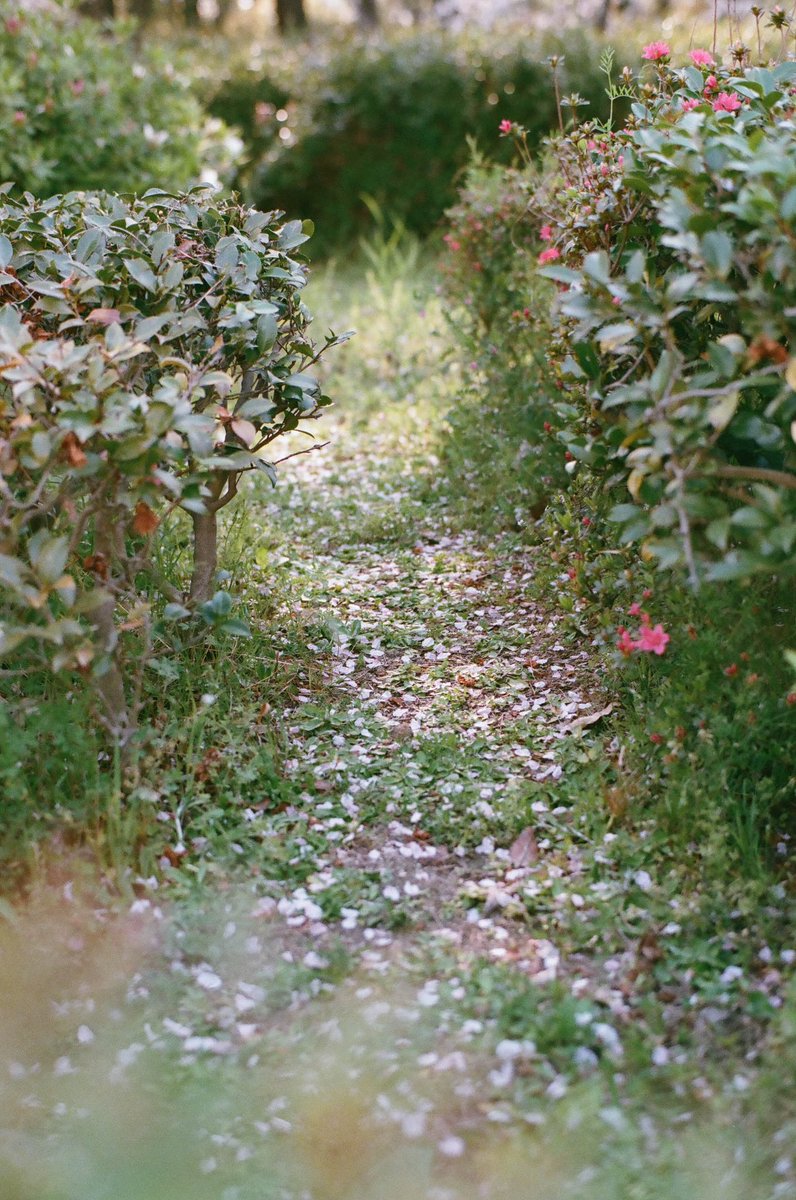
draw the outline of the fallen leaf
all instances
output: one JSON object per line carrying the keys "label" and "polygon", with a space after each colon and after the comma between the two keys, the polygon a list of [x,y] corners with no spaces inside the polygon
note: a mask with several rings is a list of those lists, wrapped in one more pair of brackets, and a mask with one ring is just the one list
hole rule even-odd
{"label": "fallen leaf", "polygon": [[539,858],[539,850],[534,830],[529,826],[520,833],[509,850],[509,860],[514,867],[525,867],[537,862]]}
{"label": "fallen leaf", "polygon": [[604,708],[596,712],[590,713],[577,718],[561,727],[562,732],[567,732],[572,731],[590,726],[607,716],[613,711],[613,705],[609,704]]}

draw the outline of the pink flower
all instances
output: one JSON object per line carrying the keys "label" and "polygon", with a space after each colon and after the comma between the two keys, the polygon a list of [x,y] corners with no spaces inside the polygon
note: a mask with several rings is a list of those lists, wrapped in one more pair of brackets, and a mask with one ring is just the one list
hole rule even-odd
{"label": "pink flower", "polygon": [[630,656],[637,647],[627,630],[623,627],[619,627],[617,631],[619,635],[617,643],[617,647],[624,656]]}
{"label": "pink flower", "polygon": [[540,239],[546,242],[552,240],[553,233],[551,225],[544,225],[540,230],[539,235]]}
{"label": "pink flower", "polygon": [[695,66],[711,67],[715,66],[715,60],[710,52],[699,49],[690,51],[690,57]]}
{"label": "pink flower", "polygon": [[26,120],[26,113],[22,110],[16,110],[13,115],[13,123],[17,125],[25,124]]}
{"label": "pink flower", "polygon": [[648,61],[656,62],[667,59],[671,56],[671,49],[668,43],[664,42],[652,42],[643,48],[642,54],[642,58]]}
{"label": "pink flower", "polygon": [[716,88],[718,84],[718,81],[715,75],[711,74],[712,75],[708,76],[705,82],[705,91],[712,90]]}
{"label": "pink flower", "polygon": [[70,82],[70,89],[75,96],[79,96],[85,91],[85,81],[82,79],[78,79]]}
{"label": "pink flower", "polygon": [[513,128],[513,123],[507,119],[503,119],[499,125],[499,129],[502,134],[508,134],[512,132]]}
{"label": "pink flower", "polygon": [[539,254],[538,261],[540,264],[544,264],[560,258],[560,252],[558,248],[551,245]]}
{"label": "pink flower", "polygon": [[700,100],[693,98],[689,98],[682,101],[682,111],[687,112],[692,111],[700,106]]}
{"label": "pink flower", "polygon": [[641,606],[639,602],[634,602],[628,610],[629,615],[634,616],[639,616],[642,611]]}
{"label": "pink flower", "polygon": [[721,112],[736,113],[742,106],[742,102],[739,96],[734,93],[721,92],[713,103],[713,108],[715,112]]}
{"label": "pink flower", "polygon": [[664,631],[660,623],[653,627],[646,625],[640,630],[640,634],[637,646],[639,650],[653,653],[660,656],[665,652],[665,649],[670,640],[670,636]]}

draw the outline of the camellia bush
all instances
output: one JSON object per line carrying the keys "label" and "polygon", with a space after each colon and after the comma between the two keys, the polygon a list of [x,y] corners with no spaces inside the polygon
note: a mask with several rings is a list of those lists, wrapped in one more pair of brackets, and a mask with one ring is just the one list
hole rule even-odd
{"label": "camellia bush", "polygon": [[[273,441],[329,404],[311,370],[319,354],[337,340],[332,335],[320,350],[308,339],[309,314],[300,298],[307,272],[295,253],[310,235],[301,222],[262,213],[199,191],[179,197],[155,190],[132,202],[104,194],[16,200],[6,194],[0,207],[0,281],[4,302],[0,319],[0,539],[0,655],[23,654],[26,664],[84,673],[96,684],[113,735],[124,745],[135,728],[141,677],[129,664],[145,661],[153,634],[153,617],[159,597],[166,601],[165,617],[185,622],[196,616],[226,633],[246,632],[230,615],[230,598],[214,591],[217,562],[217,513],[236,496],[243,473],[260,471],[273,481],[275,469],[264,453]],[[191,580],[165,578],[155,566],[157,543],[179,511],[189,514],[195,532]]]}
{"label": "camellia bush", "polygon": [[0,17],[0,180],[10,180],[40,196],[81,188],[140,192],[154,185],[177,189],[230,176],[241,143],[220,120],[208,118],[192,91],[190,80],[174,64],[174,53],[137,46],[131,26],[119,22],[103,24],[77,17],[68,5],[53,3],[33,8],[1,0]]}
{"label": "camellia bush", "polygon": [[753,67],[746,47],[735,47],[730,65],[720,66],[709,51],[693,50],[686,66],[674,64],[666,42],[645,47],[646,73],[637,81],[627,69],[615,90],[632,98],[631,116],[620,129],[588,122],[554,143],[554,166],[529,202],[541,234],[540,273],[558,284],[558,321],[551,347],[568,401],[560,437],[574,463],[583,462],[599,480],[625,543],[641,543],[643,555],[666,567],[684,567],[692,583],[792,571],[796,565],[796,131],[794,123],[796,64],[788,61]]}

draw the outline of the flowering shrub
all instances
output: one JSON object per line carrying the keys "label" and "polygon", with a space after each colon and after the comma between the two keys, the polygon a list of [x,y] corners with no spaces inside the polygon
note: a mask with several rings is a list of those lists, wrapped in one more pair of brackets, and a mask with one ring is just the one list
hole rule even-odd
{"label": "flowering shrub", "polygon": [[[229,615],[229,598],[212,595],[216,566],[216,512],[235,497],[243,472],[275,473],[262,453],[272,441],[329,403],[310,371],[318,353],[306,334],[310,317],[300,299],[306,270],[292,254],[309,236],[301,225],[196,192],[181,198],[153,191],[135,202],[104,195],[55,197],[43,202],[5,198],[0,208],[0,284],[5,302],[0,320],[0,588],[5,618],[0,627],[0,654],[22,651],[55,668],[89,672],[103,699],[108,722],[123,741],[134,725],[134,701],[125,692],[122,654],[143,655],[152,636],[151,601],[159,593],[171,602],[166,616],[186,620],[195,605],[204,621],[228,633],[242,632]],[[174,512],[188,512],[194,526],[194,561],[188,601],[184,603],[179,580],[165,578],[153,567],[155,547]]]}
{"label": "flowering shrub", "polygon": [[141,49],[133,41],[131,28],[116,23],[100,28],[95,22],[77,19],[69,9],[52,3],[38,10],[4,0],[0,7],[0,180],[10,180],[39,195],[93,188],[139,192],[156,185],[181,188],[199,181],[203,174],[228,176],[239,144],[219,120],[209,122],[191,91],[165,52]]}
{"label": "flowering shrub", "polygon": [[667,566],[685,564],[692,584],[796,567],[796,353],[793,316],[796,309],[796,151],[793,114],[794,62],[749,67],[742,47],[734,66],[719,67],[707,51],[693,51],[690,66],[672,67],[668,45],[658,42],[643,51],[654,74],[637,85],[626,71],[622,86],[636,95],[629,120],[619,131],[590,122],[558,141],[556,168],[534,195],[536,214],[549,228],[552,243],[541,255],[540,272],[560,285],[557,354],[562,379],[576,405],[561,436],[570,453],[604,479],[609,497],[623,484],[627,497],[610,511],[627,543],[641,541],[644,554]]}
{"label": "flowering shrub", "polygon": [[485,505],[514,523],[525,524],[529,512],[537,514],[565,480],[563,451],[554,435],[559,419],[538,327],[547,306],[548,286],[535,278],[536,232],[527,218],[529,198],[536,179],[535,171],[509,170],[475,159],[469,168],[458,204],[448,212],[440,265],[445,289],[452,303],[448,316],[467,362],[471,387],[449,415],[446,445],[452,471],[473,481],[474,491],[483,496]]}

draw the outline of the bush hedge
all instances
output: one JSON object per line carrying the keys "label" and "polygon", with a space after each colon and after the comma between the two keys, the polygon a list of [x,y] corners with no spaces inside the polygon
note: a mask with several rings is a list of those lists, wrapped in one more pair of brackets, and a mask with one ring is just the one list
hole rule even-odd
{"label": "bush hedge", "polygon": [[[111,731],[123,745],[135,728],[142,666],[157,639],[168,646],[168,630],[157,624],[166,599],[165,621],[209,626],[223,633],[245,633],[226,594],[215,593],[217,512],[235,498],[244,472],[275,473],[264,448],[328,403],[311,371],[319,352],[308,338],[309,314],[300,298],[307,272],[295,252],[308,238],[301,222],[251,210],[201,191],[178,197],[154,190],[135,202],[104,194],[4,201],[0,207],[0,281],[6,301],[0,317],[0,595],[0,657],[23,653],[27,671],[39,666],[82,674],[95,684]],[[190,587],[156,564],[164,533],[181,510],[194,522],[194,555]]]}
{"label": "bush hedge", "polygon": [[154,185],[180,189],[200,181],[228,177],[241,144],[219,120],[210,120],[193,94],[189,76],[174,66],[174,49],[143,48],[134,41],[132,26],[114,21],[103,25],[78,17],[68,6],[55,4],[32,10],[4,0],[0,9],[0,181],[11,180],[35,194],[45,196],[80,188],[139,193]]}
{"label": "bush hedge", "polygon": [[[427,32],[333,50],[304,64],[291,62],[290,73],[266,69],[255,86],[251,70],[235,73],[219,91],[213,103],[215,112],[235,115],[247,138],[249,159],[240,179],[253,203],[267,207],[277,204],[309,214],[322,232],[322,249],[344,245],[361,230],[369,217],[363,194],[417,233],[427,235],[455,197],[456,177],[468,159],[467,138],[491,148],[500,119],[523,121],[532,140],[539,143],[557,121],[547,56],[564,53],[558,41],[533,42],[516,37],[499,46]],[[584,36],[571,35],[559,69],[562,91],[578,90],[598,116],[608,111],[595,43]],[[287,120],[277,121],[275,106],[284,108]]]}
{"label": "bush hedge", "polygon": [[[517,263],[504,267],[508,217],[503,238],[489,237],[480,251],[479,270],[451,275],[453,293],[470,313],[484,278],[517,278],[538,255],[538,272],[557,286],[552,328],[548,303],[533,303],[527,313],[538,338],[545,339],[559,397],[552,420],[572,472],[585,470],[599,490],[599,504],[621,528],[621,540],[664,567],[684,567],[692,583],[793,570],[796,565],[796,328],[794,324],[796,154],[792,92],[796,66],[792,61],[752,67],[743,57],[723,68],[706,52],[695,51],[690,65],[674,68],[664,43],[654,43],[646,55],[657,55],[639,81],[627,68],[618,87],[633,103],[629,117],[618,127],[588,120],[552,141],[544,174],[528,166],[521,177],[528,213],[510,226]],[[520,306],[509,281],[490,303],[505,328],[511,305]],[[525,131],[515,124],[510,131],[527,156]],[[538,238],[532,251],[527,244],[531,230]],[[463,215],[460,208],[452,214],[459,229]],[[453,232],[466,253],[470,244]],[[550,390],[540,393],[547,410]]]}

